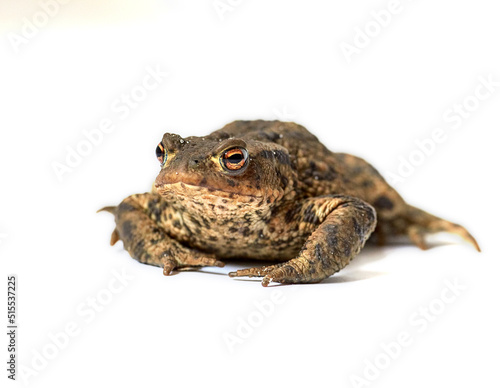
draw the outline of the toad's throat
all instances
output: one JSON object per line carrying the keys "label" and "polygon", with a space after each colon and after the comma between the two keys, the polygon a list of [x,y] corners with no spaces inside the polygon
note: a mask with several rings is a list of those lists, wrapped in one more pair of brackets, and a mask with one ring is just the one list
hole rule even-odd
{"label": "toad's throat", "polygon": [[177,213],[197,217],[217,219],[222,222],[227,221],[235,222],[241,218],[240,222],[259,221],[263,219],[270,211],[273,203],[263,196],[249,195],[187,184],[182,182],[159,185],[156,185],[156,190],[170,205]]}

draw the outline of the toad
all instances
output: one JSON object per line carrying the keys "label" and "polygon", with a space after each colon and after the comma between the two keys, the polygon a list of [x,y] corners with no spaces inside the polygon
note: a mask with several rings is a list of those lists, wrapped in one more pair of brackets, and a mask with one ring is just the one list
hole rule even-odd
{"label": "toad", "polygon": [[204,137],[184,137],[166,132],[155,150],[161,169],[150,192],[128,196],[118,206],[103,208],[115,215],[116,226],[111,239],[111,245],[122,239],[125,249],[139,262],[162,267],[164,276],[176,270],[213,266],[223,267],[227,260],[240,259],[271,261],[267,265],[230,272],[230,277],[261,277],[263,287],[271,282],[286,283],[308,283],[319,282],[344,268],[360,251],[369,239],[382,243],[395,236],[405,236],[419,248],[426,249],[425,235],[438,232],[449,232],[459,235],[479,250],[478,244],[464,227],[437,217],[410,205],[388,184],[375,168],[359,157],[330,151],[312,134],[301,125],[289,122],[256,120],[252,121],[235,121]]}

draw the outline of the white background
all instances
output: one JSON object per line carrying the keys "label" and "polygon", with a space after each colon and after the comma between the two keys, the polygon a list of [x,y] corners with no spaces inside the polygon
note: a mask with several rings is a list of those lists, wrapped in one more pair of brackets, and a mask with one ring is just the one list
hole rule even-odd
{"label": "white background", "polygon": [[[0,152],[1,178],[0,225],[2,289],[6,291],[6,274],[18,274],[19,302],[18,361],[28,369],[18,370],[18,378],[35,387],[140,386],[268,386],[385,387],[498,386],[499,317],[498,174],[499,85],[456,130],[442,118],[446,111],[473,95],[481,77],[500,81],[500,8],[493,0],[461,1],[401,0],[398,13],[348,62],[340,47],[343,41],[352,45],[358,30],[374,24],[372,12],[388,9],[388,1],[221,1],[231,7],[220,17],[211,1],[73,1],[61,7],[22,44],[13,44],[13,33],[21,37],[26,20],[44,22],[38,1],[2,1],[0,8],[1,35],[0,48]],[[467,226],[477,238],[483,252],[448,236],[438,236],[439,244],[427,252],[408,245],[366,249],[349,267],[321,284],[262,288],[258,281],[235,280],[221,275],[242,266],[233,264],[221,269],[163,277],[161,269],[142,265],[131,259],[120,244],[108,246],[114,220],[110,215],[94,213],[102,206],[117,204],[129,194],[148,191],[159,168],[153,151],[165,130],[185,136],[207,134],[234,119],[287,119],[303,124],[333,150],[354,153],[370,161],[384,174],[398,171],[400,157],[408,159],[417,141],[429,137],[436,126],[444,129],[447,138],[396,188],[410,203]],[[75,149],[103,119],[111,119],[116,126],[59,181],[52,164],[65,162],[69,148]],[[111,106],[142,83],[149,66],[169,73],[124,120]],[[411,341],[386,366],[383,346],[397,341],[400,332],[407,332]],[[232,348],[224,340],[250,318],[256,328]],[[367,379],[366,365],[376,361],[384,367],[367,385],[351,383],[354,375]],[[443,292],[449,297],[446,280],[465,285],[453,302],[438,302]],[[273,295],[280,299],[264,319],[254,303],[269,303]],[[440,313],[422,321],[419,309],[430,305]],[[87,303],[97,295],[108,304],[92,311]],[[131,277],[121,289],[113,280],[117,271]],[[61,333],[69,323],[78,333],[66,341]],[[7,358],[6,337],[2,341],[0,361]],[[54,347],[52,337],[59,336],[62,349]],[[106,292],[111,281],[116,293]],[[5,382],[7,373],[2,366],[1,379]],[[44,353],[53,359],[39,360]]]}

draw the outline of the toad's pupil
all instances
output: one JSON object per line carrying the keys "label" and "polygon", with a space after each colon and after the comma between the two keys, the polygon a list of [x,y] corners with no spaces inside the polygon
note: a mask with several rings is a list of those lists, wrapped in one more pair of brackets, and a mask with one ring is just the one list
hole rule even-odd
{"label": "toad's pupil", "polygon": [[228,161],[231,163],[237,164],[240,163],[243,159],[243,155],[239,153],[234,153],[228,157]]}
{"label": "toad's pupil", "polygon": [[163,156],[163,151],[160,147],[159,144],[156,149],[156,154],[157,158],[162,158]]}
{"label": "toad's pupil", "polygon": [[166,152],[164,148],[161,144],[161,143],[157,145],[156,151],[156,155],[158,160],[162,165],[165,163],[166,159]]}

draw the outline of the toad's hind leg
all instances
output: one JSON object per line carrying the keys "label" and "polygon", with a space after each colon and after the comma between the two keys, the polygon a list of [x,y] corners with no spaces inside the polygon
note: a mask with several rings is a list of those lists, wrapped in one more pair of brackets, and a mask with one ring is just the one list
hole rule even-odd
{"label": "toad's hind leg", "polygon": [[384,219],[382,211],[380,214],[379,221],[375,235],[377,235],[379,242],[384,242],[388,236],[406,235],[415,245],[424,250],[429,248],[425,240],[426,235],[442,232],[454,234],[459,236],[472,245],[480,252],[480,248],[474,237],[462,226],[440,218],[413,206],[404,204],[402,212],[390,219]]}
{"label": "toad's hind leg", "polygon": [[173,269],[207,266],[224,266],[224,263],[218,260],[211,254],[188,248],[169,236],[159,224],[161,213],[167,205],[163,202],[158,194],[146,193],[133,195],[126,198],[118,207],[108,207],[101,209],[110,212],[115,215],[116,227],[112,234],[111,241],[112,245],[121,239],[125,248],[133,258],[142,263],[163,267],[163,275],[169,275]]}
{"label": "toad's hind leg", "polygon": [[282,283],[312,283],[321,281],[342,269],[357,255],[376,226],[376,217],[375,210],[367,203],[357,198],[337,195],[312,198],[308,199],[296,209],[290,209],[290,213],[295,218],[291,224],[298,225],[301,230],[312,231],[297,257],[286,262],[270,266],[240,270],[229,274],[232,277],[244,276],[253,277],[263,277],[262,285],[266,286],[272,281]]}
{"label": "toad's hind leg", "polygon": [[466,241],[473,245],[480,252],[480,248],[474,237],[462,226],[440,218],[426,212],[413,206],[408,206],[406,218],[409,222],[407,233],[411,241],[421,249],[427,249],[427,245],[425,241],[426,234],[445,232],[458,235]]}

